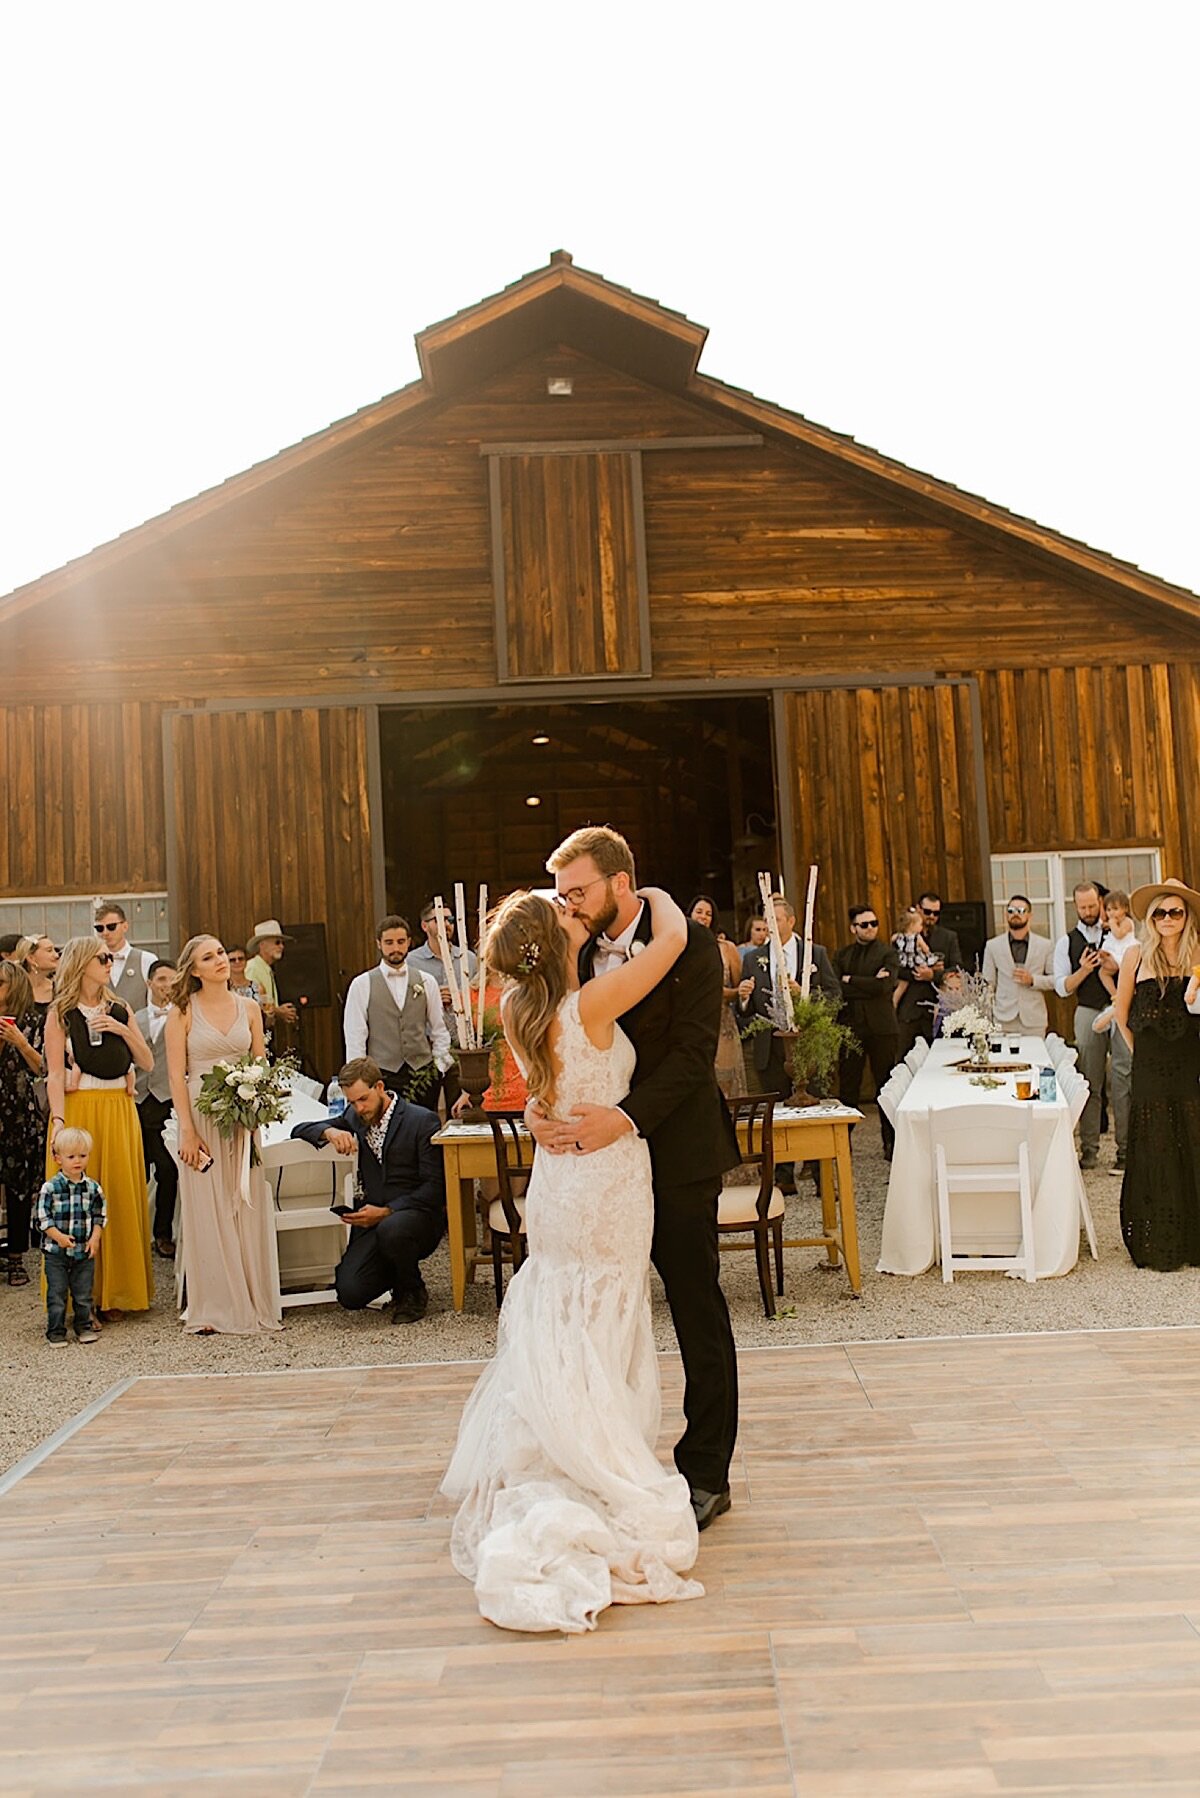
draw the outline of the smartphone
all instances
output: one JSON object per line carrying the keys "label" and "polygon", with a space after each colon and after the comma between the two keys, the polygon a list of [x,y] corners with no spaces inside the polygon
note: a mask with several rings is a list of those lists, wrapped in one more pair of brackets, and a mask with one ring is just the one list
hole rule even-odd
{"label": "smartphone", "polygon": [[209,1172],[214,1165],[214,1158],[210,1153],[206,1152],[205,1157],[197,1166],[196,1171],[203,1174]]}
{"label": "smartphone", "polygon": [[330,1211],[341,1219],[357,1210],[357,1207],[350,1205],[334,1204],[330,1206]]}

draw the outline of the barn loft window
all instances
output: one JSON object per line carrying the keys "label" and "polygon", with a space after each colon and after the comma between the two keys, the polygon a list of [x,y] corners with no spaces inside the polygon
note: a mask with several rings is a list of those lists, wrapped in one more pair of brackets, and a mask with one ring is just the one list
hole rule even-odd
{"label": "barn loft window", "polygon": [[651,674],[646,586],[640,451],[619,449],[565,451],[531,446],[519,453],[493,454],[489,460],[498,675],[501,681],[629,678]]}

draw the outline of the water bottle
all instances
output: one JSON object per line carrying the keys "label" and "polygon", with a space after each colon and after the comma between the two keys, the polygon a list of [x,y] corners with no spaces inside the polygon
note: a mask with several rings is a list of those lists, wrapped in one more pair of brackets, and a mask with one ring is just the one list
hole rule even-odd
{"label": "water bottle", "polygon": [[346,1099],[336,1077],[330,1081],[327,1090],[327,1102],[330,1115],[339,1116],[344,1113],[346,1106]]}
{"label": "water bottle", "polygon": [[1043,1066],[1040,1071],[1038,1101],[1053,1103],[1057,1101],[1057,1085],[1055,1072],[1052,1066]]}

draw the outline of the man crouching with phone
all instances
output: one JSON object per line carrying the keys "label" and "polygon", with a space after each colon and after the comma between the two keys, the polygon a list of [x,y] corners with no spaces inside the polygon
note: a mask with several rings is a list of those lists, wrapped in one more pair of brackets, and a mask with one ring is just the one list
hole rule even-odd
{"label": "man crouching with phone", "polygon": [[379,1066],[367,1056],[347,1062],[337,1078],[348,1104],[345,1114],[294,1126],[291,1135],[318,1148],[330,1143],[341,1155],[358,1155],[358,1172],[363,1201],[355,1210],[339,1213],[351,1229],[350,1241],[334,1275],[338,1302],[344,1309],[362,1309],[389,1290],[393,1297],[392,1323],[418,1322],[428,1309],[428,1295],[419,1264],[437,1248],[446,1227],[444,1174],[440,1153],[431,1141],[441,1124],[437,1115],[386,1089]]}

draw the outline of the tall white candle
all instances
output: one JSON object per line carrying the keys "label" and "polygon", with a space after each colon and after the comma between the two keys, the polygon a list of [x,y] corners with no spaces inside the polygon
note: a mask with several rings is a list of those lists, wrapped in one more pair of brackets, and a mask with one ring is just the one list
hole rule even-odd
{"label": "tall white candle", "polygon": [[478,966],[477,1003],[478,1007],[477,1042],[481,1047],[484,1041],[485,979],[486,964],[485,951],[485,942],[488,890],[485,882],[479,890],[477,951],[478,957]]}
{"label": "tall white candle", "polygon": [[803,936],[801,946],[802,955],[801,994],[802,998],[808,998],[810,990],[810,973],[813,920],[818,869],[816,864],[810,866],[805,910]]}
{"label": "tall white candle", "polygon": [[758,877],[764,915],[768,925],[774,956],[773,1005],[776,1027],[783,1030],[790,1030],[794,1022],[786,960],[776,912],[773,904],[769,871],[760,871]]}
{"label": "tall white candle", "polygon": [[466,1049],[472,1046],[469,1036],[469,1027],[463,1008],[462,995],[453,971],[453,965],[446,928],[446,909],[441,895],[436,895],[434,903],[440,957],[446,974],[446,984],[450,992],[455,1021],[459,1048]]}

